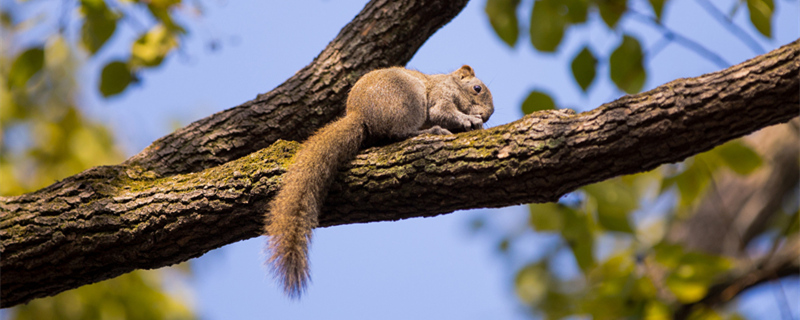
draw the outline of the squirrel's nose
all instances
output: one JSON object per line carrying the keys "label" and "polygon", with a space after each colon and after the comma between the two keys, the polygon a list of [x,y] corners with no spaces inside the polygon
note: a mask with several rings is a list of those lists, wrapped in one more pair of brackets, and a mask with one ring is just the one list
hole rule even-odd
{"label": "squirrel's nose", "polygon": [[493,112],[494,111],[486,111],[488,112],[483,112],[481,115],[483,122],[485,122],[489,119]]}

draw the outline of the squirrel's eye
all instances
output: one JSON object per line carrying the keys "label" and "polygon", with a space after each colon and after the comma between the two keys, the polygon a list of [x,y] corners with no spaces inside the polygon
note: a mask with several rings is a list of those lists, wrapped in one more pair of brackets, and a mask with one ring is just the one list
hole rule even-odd
{"label": "squirrel's eye", "polygon": [[480,85],[476,85],[472,88],[477,92],[475,93],[480,93],[482,89],[482,88]]}

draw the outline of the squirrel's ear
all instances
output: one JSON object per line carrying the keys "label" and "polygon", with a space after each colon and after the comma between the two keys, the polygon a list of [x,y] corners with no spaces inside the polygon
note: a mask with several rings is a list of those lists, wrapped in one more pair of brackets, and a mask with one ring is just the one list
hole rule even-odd
{"label": "squirrel's ear", "polygon": [[475,74],[472,68],[468,65],[464,65],[454,73],[461,79],[463,79],[467,77],[475,77]]}

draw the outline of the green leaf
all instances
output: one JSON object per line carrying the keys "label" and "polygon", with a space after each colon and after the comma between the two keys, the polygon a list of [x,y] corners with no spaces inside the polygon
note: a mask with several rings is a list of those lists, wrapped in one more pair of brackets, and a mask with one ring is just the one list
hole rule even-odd
{"label": "green leaf", "polygon": [[532,44],[535,49],[544,52],[555,52],[563,37],[567,21],[560,11],[558,2],[544,0],[542,1],[535,1],[533,6],[530,24],[530,39]]}
{"label": "green leaf", "polygon": [[517,273],[515,280],[515,284],[516,292],[521,301],[529,305],[536,305],[544,298],[548,290],[548,282],[549,276],[545,266],[539,262],[535,264],[531,264],[526,266]]}
{"label": "green leaf", "polygon": [[583,297],[581,306],[583,311],[589,313],[592,319],[633,319],[639,304],[637,300],[644,299],[643,294],[638,289],[635,269],[636,265],[632,254],[624,250],[611,256],[605,261],[601,263],[588,274],[587,280],[589,289]]}
{"label": "green leaf", "polygon": [[177,46],[177,41],[174,34],[162,25],[156,25],[134,42],[132,48],[131,55],[131,61],[133,66],[138,66],[151,67],[159,65],[170,51]]}
{"label": "green leaf", "polygon": [[571,248],[578,265],[584,273],[589,272],[596,264],[594,258],[593,251],[594,237],[589,227],[589,220],[585,214],[572,209],[568,207],[563,207],[561,211],[564,223],[564,227],[561,233],[565,240]]}
{"label": "green leaf", "polygon": [[81,29],[81,44],[89,51],[90,55],[94,55],[107,41],[115,32],[118,17],[114,12],[110,11],[103,1],[97,2],[82,1],[82,9],[86,17]]}
{"label": "green leaf", "polygon": [[663,10],[665,4],[667,0],[649,0],[649,2],[658,21],[660,22],[662,18]]}
{"label": "green leaf", "polygon": [[175,5],[180,3],[182,1],[178,0],[152,0],[148,2],[150,3],[148,4],[161,8],[168,8]]}
{"label": "green leaf", "polygon": [[567,13],[566,16],[568,22],[577,24],[578,23],[582,23],[587,20],[588,12],[588,0],[564,0],[566,1],[561,1],[566,8]]}
{"label": "green leaf", "polygon": [[756,152],[738,140],[735,140],[724,144],[714,149],[712,152],[716,152],[723,161],[724,164],[740,175],[746,175],[752,172],[762,164],[762,159]]}
{"label": "green leaf", "polygon": [[609,28],[614,29],[621,16],[626,12],[627,8],[627,4],[625,0],[597,0],[597,4],[601,17],[606,24]]}
{"label": "green leaf", "polygon": [[4,28],[11,29],[13,25],[14,18],[10,12],[4,10],[4,11],[0,12],[0,25]]}
{"label": "green leaf", "polygon": [[653,246],[656,262],[662,265],[668,269],[675,269],[680,264],[680,260],[684,253],[682,245],[663,242]]}
{"label": "green leaf", "polygon": [[638,40],[630,36],[624,35],[623,40],[610,56],[610,77],[617,87],[629,94],[638,93],[642,88],[646,79],[646,72],[643,65],[643,60],[644,56]]}
{"label": "green leaf", "polygon": [[598,222],[605,230],[629,233],[633,233],[633,230],[629,222],[628,217],[638,206],[638,198],[635,190],[618,179],[613,179],[583,187],[582,189],[586,192],[588,200],[596,205]]}
{"label": "green leaf", "polygon": [[[177,281],[175,272],[165,272],[165,270],[137,270],[109,280],[84,286],[55,296],[34,300],[29,303],[15,308],[15,319],[127,319],[131,320],[152,319],[193,319],[197,318],[185,296],[177,294],[183,291],[176,290],[172,292],[164,289],[167,281],[172,287]],[[179,282],[178,289],[187,289],[181,287]],[[170,281],[165,280],[168,276]]]}
{"label": "green leaf", "polygon": [[182,34],[186,33],[186,30],[175,22],[169,12],[171,7],[175,4],[179,3],[179,1],[164,0],[166,1],[158,1],[152,2],[148,4],[148,9],[153,16],[155,18],[163,24],[170,32],[178,34]]}
{"label": "green leaf", "polygon": [[664,179],[665,184],[675,183],[678,189],[680,196],[680,207],[687,208],[693,204],[706,189],[710,181],[708,169],[699,165],[697,157],[695,157],[693,162],[682,172],[676,176]]}
{"label": "green leaf", "polygon": [[566,208],[564,206],[557,203],[544,203],[540,204],[528,204],[530,213],[529,220],[530,223],[536,231],[558,231],[562,230],[564,224],[562,208]]}
{"label": "green leaf", "polygon": [[35,47],[22,52],[14,61],[10,69],[7,80],[9,88],[21,88],[25,86],[30,78],[42,69],[44,64],[44,49],[40,47]]}
{"label": "green leaf", "polygon": [[126,63],[119,61],[113,61],[103,67],[101,74],[101,78],[99,86],[99,90],[104,97],[109,97],[121,93],[130,83],[133,79],[131,72]]}
{"label": "green leaf", "polygon": [[516,14],[516,10],[520,0],[488,0],[485,7],[485,11],[496,34],[507,44],[511,47],[514,47],[519,35],[519,25]]}
{"label": "green leaf", "polygon": [[758,31],[768,38],[771,38],[771,21],[774,11],[774,5],[773,0],[747,0],[747,4],[750,15],[750,20]]}
{"label": "green leaf", "polygon": [[584,46],[582,50],[573,59],[571,65],[573,76],[576,81],[584,92],[586,92],[588,88],[593,82],[596,75],[596,70],[597,60],[587,46]]}
{"label": "green leaf", "polygon": [[537,111],[544,110],[549,110],[556,109],[555,104],[552,98],[546,93],[536,90],[532,90],[529,94],[524,101],[522,105],[522,110],[524,114],[529,114]]}
{"label": "green leaf", "polygon": [[688,252],[680,257],[680,261],[678,266],[672,270],[666,280],[666,286],[676,297],[681,303],[690,303],[698,301],[706,295],[708,288],[713,282],[717,276],[732,268],[733,264],[728,260],[721,257],[695,252]]}

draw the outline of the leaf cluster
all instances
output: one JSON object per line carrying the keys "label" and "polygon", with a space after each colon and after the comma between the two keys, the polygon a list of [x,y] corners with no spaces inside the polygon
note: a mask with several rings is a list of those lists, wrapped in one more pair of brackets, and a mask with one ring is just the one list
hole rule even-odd
{"label": "leaf cluster", "polygon": [[[27,33],[37,23],[45,24],[47,20],[36,18],[18,21],[16,17],[24,14],[23,8],[2,12],[2,29],[4,36],[0,45],[0,107],[0,178],[0,195],[7,196],[30,192],[94,166],[118,163],[125,157],[116,145],[108,125],[89,119],[80,108],[80,85],[76,80],[85,56],[93,58],[107,46],[124,16],[119,10],[112,10],[105,1],[79,1],[78,6],[79,39],[72,43],[64,31],[49,34],[40,42],[30,41],[33,36]],[[167,293],[163,290],[162,276],[177,269],[173,268],[166,271],[136,271],[105,282],[97,283],[51,297],[39,299],[10,310],[8,319],[192,319],[195,315],[184,299]],[[119,78],[131,77],[132,72],[126,63],[124,68],[107,74],[105,68],[99,90],[106,96],[124,90]],[[169,51],[153,52],[150,45],[138,46],[135,42],[131,61],[139,61],[130,65],[157,66]],[[109,84],[117,81],[116,91],[108,91]],[[141,53],[151,49],[149,55]],[[151,2],[155,9],[159,4]]]}
{"label": "leaf cluster", "polygon": [[[180,39],[188,33],[183,25],[177,20],[179,11],[198,13],[202,11],[197,7],[189,8],[179,0],[145,1],[134,0],[125,1],[82,0],[74,3],[68,2],[64,6],[74,5],[76,10],[63,10],[67,13],[53,10],[60,6],[38,6],[25,2],[2,12],[3,27],[13,36],[25,40],[16,42],[26,44],[12,50],[18,52],[13,60],[12,67],[3,74],[10,80],[6,83],[8,89],[25,87],[30,79],[40,72],[44,66],[43,59],[49,46],[45,44],[55,38],[65,40],[71,49],[78,49],[90,59],[111,60],[104,63],[101,69],[97,88],[102,97],[111,97],[121,93],[132,84],[138,82],[141,71],[159,66],[169,55],[180,47]],[[134,39],[116,39],[119,43],[130,41],[127,57],[101,57],[104,50],[115,40],[115,35],[123,34],[126,27],[139,35]],[[51,27],[52,32],[34,32],[44,25],[56,22],[59,24]],[[36,11],[35,15],[26,14],[27,11]]]}
{"label": "leaf cluster", "polygon": [[[640,38],[628,32],[622,22],[626,19],[640,18],[662,32],[665,42],[675,42],[680,36],[666,27],[663,23],[668,7],[668,0],[648,0],[650,14],[639,13],[626,0],[535,0],[529,8],[519,0],[487,0],[485,9],[488,19],[497,36],[510,47],[515,47],[521,36],[521,30],[528,30],[528,39],[535,50],[547,53],[557,53],[570,30],[586,25],[591,20],[592,14],[598,16],[608,30],[614,32],[620,41],[610,52],[601,52],[588,39],[574,52],[564,54],[572,56],[570,67],[574,81],[585,94],[597,80],[598,72],[601,66],[608,65],[608,76],[617,89],[629,94],[641,92],[647,80],[646,66],[648,54]],[[750,23],[766,38],[772,37],[771,22],[775,8],[773,0],[746,0]],[[745,1],[739,1],[724,18],[729,23]],[[698,54],[707,54],[701,45],[694,43],[688,49],[699,50]],[[742,41],[753,41],[748,38]]]}

